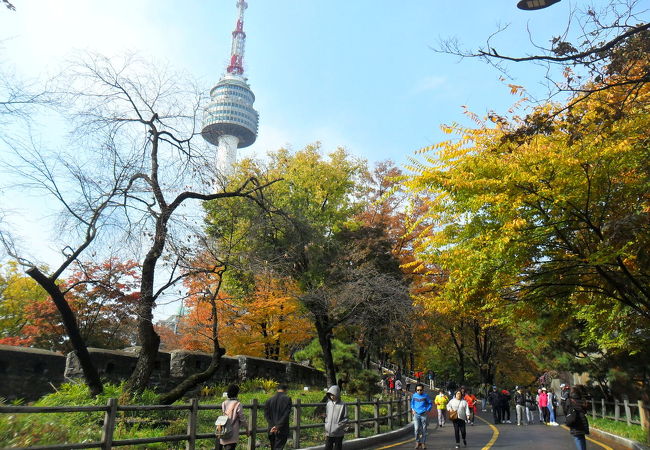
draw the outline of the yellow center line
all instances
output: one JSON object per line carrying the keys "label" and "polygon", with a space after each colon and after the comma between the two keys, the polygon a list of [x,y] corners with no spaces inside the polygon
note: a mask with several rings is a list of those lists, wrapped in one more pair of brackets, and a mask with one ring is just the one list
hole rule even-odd
{"label": "yellow center line", "polygon": [[478,415],[475,415],[475,417],[487,424],[492,430],[493,432],[492,437],[490,440],[481,450],[489,450],[495,443],[498,438],[499,434],[499,432],[497,428],[492,424]]}
{"label": "yellow center line", "polygon": [[387,449],[390,448],[405,444],[410,443],[415,441],[415,438],[411,438],[411,439],[397,443],[389,445],[383,447],[379,447],[377,450]]}
{"label": "yellow center line", "polygon": [[[590,437],[586,436],[586,439],[591,442],[605,449],[606,450],[614,450],[613,448]],[[565,425],[561,425],[561,428],[565,429],[570,431],[570,428]]]}

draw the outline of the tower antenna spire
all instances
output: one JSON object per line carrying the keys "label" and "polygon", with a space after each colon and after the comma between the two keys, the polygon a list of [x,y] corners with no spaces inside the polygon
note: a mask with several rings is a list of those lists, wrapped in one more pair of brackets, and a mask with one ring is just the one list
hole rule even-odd
{"label": "tower antenna spire", "polygon": [[244,55],[246,34],[243,30],[244,20],[244,12],[248,6],[247,2],[244,0],[238,0],[237,5],[239,12],[238,18],[235,29],[232,33],[232,43],[230,64],[227,69],[228,73],[242,76],[244,71],[243,64],[243,59]]}
{"label": "tower antenna spire", "polygon": [[232,34],[232,45],[230,62],[226,73],[210,91],[211,102],[205,107],[202,134],[207,142],[216,146],[216,168],[223,175],[227,175],[237,160],[237,152],[239,148],[244,148],[253,144],[257,137],[259,117],[253,106],[255,97],[248,84],[247,80],[243,75],[244,71],[243,62],[245,41],[246,35],[243,30],[244,24],[244,12],[248,5],[245,0],[237,0],[238,17],[235,29]]}

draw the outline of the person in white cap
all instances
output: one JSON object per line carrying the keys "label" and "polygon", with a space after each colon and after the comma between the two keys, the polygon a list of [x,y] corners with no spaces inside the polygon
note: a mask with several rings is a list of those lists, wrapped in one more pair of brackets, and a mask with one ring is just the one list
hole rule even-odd
{"label": "person in white cap", "polygon": [[560,395],[560,403],[562,408],[562,412],[566,417],[569,395],[570,397],[570,387],[563,383],[560,386],[561,390]]}

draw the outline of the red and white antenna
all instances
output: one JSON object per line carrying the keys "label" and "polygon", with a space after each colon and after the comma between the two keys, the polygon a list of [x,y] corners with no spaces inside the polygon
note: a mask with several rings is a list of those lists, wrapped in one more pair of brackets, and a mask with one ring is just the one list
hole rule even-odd
{"label": "red and white antenna", "polygon": [[236,27],[232,34],[233,38],[232,43],[230,64],[227,69],[228,73],[242,76],[244,72],[243,63],[244,51],[246,34],[243,30],[244,20],[244,12],[248,5],[245,0],[238,0],[237,5],[239,10],[239,14]]}

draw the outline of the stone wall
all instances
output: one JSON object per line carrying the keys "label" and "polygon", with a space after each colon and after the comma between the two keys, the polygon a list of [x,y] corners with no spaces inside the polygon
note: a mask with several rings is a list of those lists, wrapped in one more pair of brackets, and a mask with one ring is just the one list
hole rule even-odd
{"label": "stone wall", "polygon": [[[0,396],[8,399],[23,398],[29,401],[36,399],[43,395],[54,391],[54,387],[67,380],[81,379],[83,375],[78,359],[74,353],[69,353],[66,357],[58,353],[38,349],[7,346],[0,345]],[[217,383],[233,383],[255,378],[270,378],[282,382],[299,384],[320,388],[325,386],[325,377],[322,372],[314,368],[292,362],[276,361],[247,356],[238,355],[232,357],[226,356],[222,357],[218,371],[206,384]],[[150,385],[163,390],[171,388],[190,375],[205,370],[211,362],[211,355],[207,353],[181,350],[170,352],[159,352]],[[88,349],[92,360],[103,380],[118,383],[128,378],[135,367],[139,348],[135,347],[120,351],[92,348]]]}
{"label": "stone wall", "polygon": [[[136,364],[139,348],[135,347],[121,351],[101,349],[97,348],[88,348],[91,360],[97,369],[101,378],[110,382],[118,383],[128,378],[134,369]],[[157,387],[166,388],[168,384],[170,368],[170,354],[165,352],[159,352],[151,378],[150,385]],[[79,361],[75,353],[71,352],[67,357],[64,376],[68,379],[83,378],[83,373]]]}
{"label": "stone wall", "polygon": [[8,400],[14,400],[20,398],[31,401],[54,391],[54,387],[60,385],[64,380],[64,371],[66,363],[66,358],[63,354],[40,349],[28,348],[0,345],[0,396]]}

